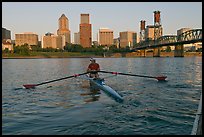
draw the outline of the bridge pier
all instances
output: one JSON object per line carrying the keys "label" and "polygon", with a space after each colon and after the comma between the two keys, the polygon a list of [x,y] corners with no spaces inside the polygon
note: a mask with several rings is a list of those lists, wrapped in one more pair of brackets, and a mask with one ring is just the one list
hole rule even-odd
{"label": "bridge pier", "polygon": [[144,50],[140,50],[140,56],[142,57],[146,57],[146,51]]}
{"label": "bridge pier", "polygon": [[183,45],[179,45],[175,46],[174,55],[174,57],[184,57],[184,45],[182,44]]}
{"label": "bridge pier", "polygon": [[144,50],[140,50],[140,56],[142,57],[146,57],[146,51]]}
{"label": "bridge pier", "polygon": [[159,48],[154,48],[153,51],[153,57],[160,57],[160,48],[158,47]]}

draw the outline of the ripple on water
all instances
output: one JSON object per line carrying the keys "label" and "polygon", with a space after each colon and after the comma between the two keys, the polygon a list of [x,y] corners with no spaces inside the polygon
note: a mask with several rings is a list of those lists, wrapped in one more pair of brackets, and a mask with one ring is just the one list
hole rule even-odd
{"label": "ripple on water", "polygon": [[74,78],[51,83],[39,86],[34,89],[15,89],[26,83],[39,83],[43,81],[54,79],[85,71],[88,62],[86,58],[67,58],[65,59],[53,59],[23,60],[3,60],[2,67],[2,134],[30,134],[37,135],[41,134],[46,135],[102,135],[158,135],[185,135],[190,134],[198,105],[200,93],[202,92],[202,62],[201,58],[113,58],[98,58],[97,60],[105,70],[121,72],[128,72],[134,74],[140,74],[156,76],[159,74],[165,74],[168,78],[168,82],[159,82],[154,79],[149,79],[136,77],[120,76],[118,75],[112,78],[106,80],[106,84],[122,94],[124,101],[123,103],[116,102],[112,99],[102,92],[97,100],[89,96],[81,96],[81,94],[89,92],[89,88],[84,88],[80,79]]}

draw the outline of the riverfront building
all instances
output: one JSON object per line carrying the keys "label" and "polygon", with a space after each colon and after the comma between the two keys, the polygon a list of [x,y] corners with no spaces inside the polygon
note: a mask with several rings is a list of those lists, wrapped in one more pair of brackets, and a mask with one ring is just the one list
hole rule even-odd
{"label": "riverfront building", "polygon": [[38,35],[32,32],[24,32],[26,33],[15,34],[15,45],[18,46],[19,45],[20,46],[25,44],[32,45],[38,45]]}
{"label": "riverfront building", "polygon": [[13,50],[13,45],[11,41],[11,31],[6,29],[7,28],[2,28],[2,50],[8,49],[9,50]]}
{"label": "riverfront building", "polygon": [[71,37],[69,27],[69,21],[67,17],[66,18],[65,14],[62,14],[60,18],[58,19],[59,29],[57,30],[57,34],[61,36],[64,35],[65,37],[65,42],[67,43],[71,43]]}
{"label": "riverfront building", "polygon": [[[148,25],[147,27],[146,25],[145,32],[145,40],[154,40],[155,38],[155,31],[154,33],[155,29],[155,26],[153,25]],[[158,32],[159,32],[158,37],[162,36],[163,34],[162,35],[163,29],[161,25],[159,26],[156,27],[156,28]],[[166,50],[167,47],[162,47],[159,49],[163,50]],[[174,46],[169,47],[172,49],[173,47]]]}
{"label": "riverfront building", "polygon": [[120,48],[126,48],[128,46],[130,49],[134,47],[133,46],[137,43],[137,33],[133,31],[123,31],[125,32],[120,32]]}
{"label": "riverfront building", "polygon": [[76,33],[74,33],[74,44],[80,44],[80,33],[78,32]]}
{"label": "riverfront building", "polygon": [[11,39],[11,31],[6,29],[7,28],[2,28],[2,40],[5,39]]}
{"label": "riverfront building", "polygon": [[154,26],[153,25],[149,26],[151,25],[147,26],[146,25],[145,32],[145,40],[154,40]]}
{"label": "riverfront building", "polygon": [[120,46],[120,38],[116,38],[113,40],[113,44],[116,45],[117,48],[121,47]]}
{"label": "riverfront building", "polygon": [[113,30],[111,30],[106,28],[103,28],[99,29],[99,45],[109,46],[113,45]]}
{"label": "riverfront building", "polygon": [[85,48],[87,47],[91,47],[92,43],[92,30],[91,26],[92,26],[90,23],[89,18],[89,14],[81,14],[81,22],[79,28],[80,26],[80,33],[79,31],[80,35],[80,44],[83,45],[81,46]]}
{"label": "riverfront building", "polygon": [[2,42],[2,51],[6,49],[11,50],[9,51],[13,50],[13,44],[11,43],[11,39],[3,39]]}
{"label": "riverfront building", "polygon": [[50,48],[48,47],[58,49],[63,49],[65,45],[65,36],[63,35],[58,35],[58,36],[51,33],[46,33],[45,36],[42,37],[42,45],[41,43],[43,49],[44,48]]}
{"label": "riverfront building", "polygon": [[[148,25],[147,27],[146,25],[145,32],[145,40],[146,40],[150,39],[148,40],[154,40],[154,30],[155,26],[153,25]],[[158,32],[160,32],[159,36],[162,36],[162,31],[163,33],[162,28],[163,27],[159,27],[160,31]]]}

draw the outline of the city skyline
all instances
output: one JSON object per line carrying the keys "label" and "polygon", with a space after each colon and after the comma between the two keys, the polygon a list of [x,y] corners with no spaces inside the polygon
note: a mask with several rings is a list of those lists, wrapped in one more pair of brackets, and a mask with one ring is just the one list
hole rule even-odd
{"label": "city skyline", "polygon": [[135,31],[139,38],[140,28],[140,20],[146,20],[146,26],[153,25],[154,18],[153,17],[153,11],[161,11],[161,24],[163,28],[163,35],[176,34],[177,30],[183,28],[202,28],[202,2],[2,2],[2,27],[7,29],[11,31],[11,39],[14,40],[16,33],[33,32],[37,34],[40,40],[45,33],[49,32],[57,34],[58,25],[58,21],[59,17],[63,14],[68,18],[69,22],[69,28],[71,32],[71,42],[74,42],[74,33],[79,32],[80,14],[89,14],[90,18],[90,24],[92,24],[92,41],[97,41],[97,34],[100,28],[108,28],[112,30],[114,34],[114,38],[119,37],[119,32],[128,31]]}

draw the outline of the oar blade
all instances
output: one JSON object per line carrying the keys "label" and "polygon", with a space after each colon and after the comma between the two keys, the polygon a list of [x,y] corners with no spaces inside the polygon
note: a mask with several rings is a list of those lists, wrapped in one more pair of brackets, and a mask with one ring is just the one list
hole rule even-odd
{"label": "oar blade", "polygon": [[38,86],[35,84],[25,84],[27,85],[23,85],[26,89],[35,88],[35,86]]}
{"label": "oar blade", "polygon": [[157,76],[159,77],[154,77],[159,81],[166,81],[167,76]]}

